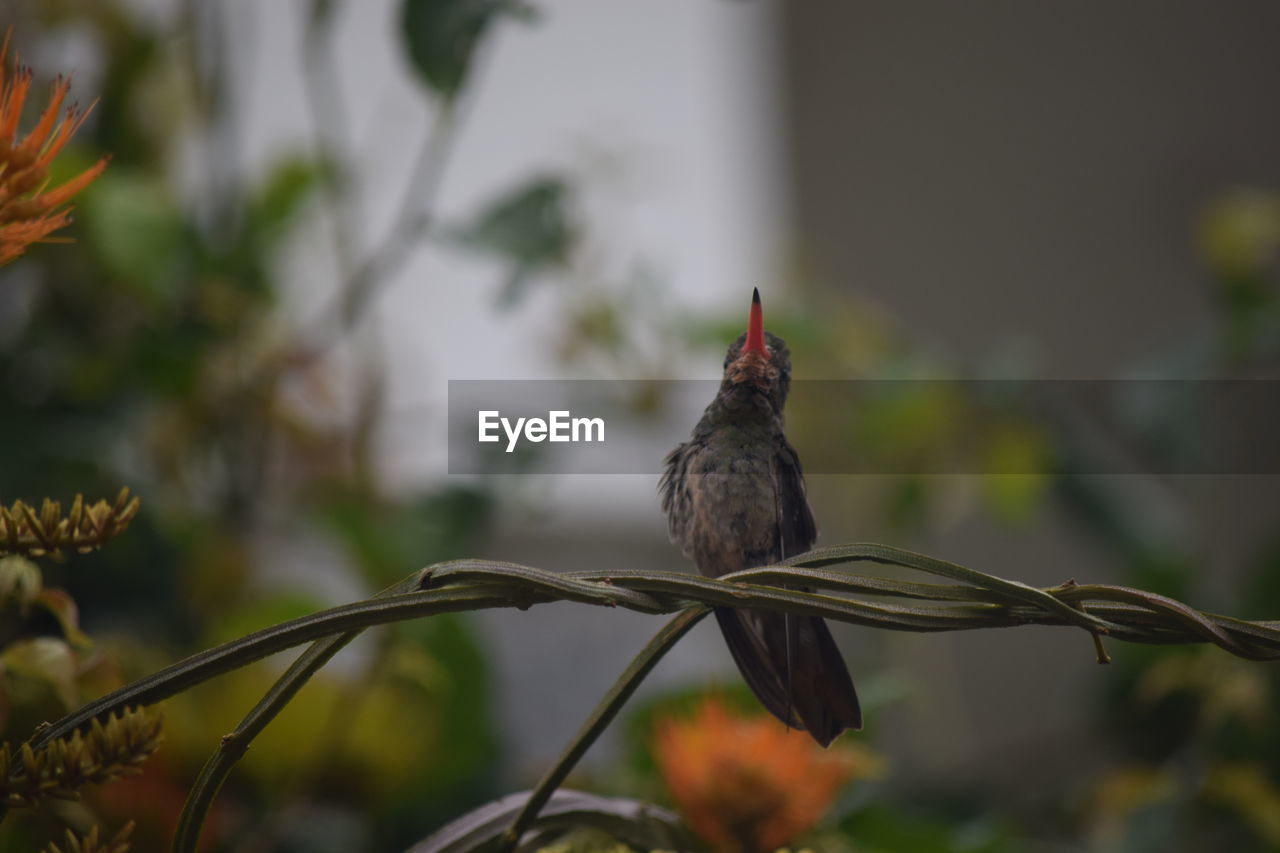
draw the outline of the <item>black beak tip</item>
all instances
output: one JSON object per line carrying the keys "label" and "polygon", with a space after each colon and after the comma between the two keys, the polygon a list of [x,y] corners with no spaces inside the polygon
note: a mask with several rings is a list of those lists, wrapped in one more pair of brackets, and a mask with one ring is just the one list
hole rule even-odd
{"label": "black beak tip", "polygon": [[760,304],[761,302],[760,293],[759,295],[758,286],[753,289],[753,304]]}

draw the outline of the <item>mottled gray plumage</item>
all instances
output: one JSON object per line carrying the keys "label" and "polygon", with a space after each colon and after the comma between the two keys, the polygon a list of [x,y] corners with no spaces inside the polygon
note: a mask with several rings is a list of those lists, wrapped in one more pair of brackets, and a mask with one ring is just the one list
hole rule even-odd
{"label": "mottled gray plumage", "polygon": [[[659,489],[672,540],[692,559],[702,574],[711,577],[775,562],[811,548],[818,532],[807,500],[799,459],[784,435],[782,413],[790,382],[790,353],[781,338],[765,333],[768,356],[744,350],[745,333],[728,350],[721,389],[692,432],[692,438],[669,453]],[[729,648],[746,682],[765,707],[786,724],[807,731],[824,747],[847,728],[861,728],[861,712],[849,673],[825,623],[819,618],[717,607],[716,615]]]}

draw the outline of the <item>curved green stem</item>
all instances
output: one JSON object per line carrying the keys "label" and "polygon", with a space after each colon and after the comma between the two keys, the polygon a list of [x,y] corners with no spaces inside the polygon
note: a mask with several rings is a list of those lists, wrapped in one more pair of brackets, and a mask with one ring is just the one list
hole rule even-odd
{"label": "curved green stem", "polygon": [[560,756],[531,792],[528,799],[504,835],[502,845],[503,850],[513,849],[550,797],[589,748],[609,724],[642,681],[671,647],[711,610],[704,606],[695,606],[681,612],[665,626],[640,652],[610,689]]}
{"label": "curved green stem", "polygon": [[[1244,621],[1197,610],[1172,599],[1123,586],[1068,584],[1041,590],[931,558],[882,545],[859,544],[822,549],[792,558],[787,565],[764,567],[717,580],[669,572],[555,573],[509,563],[461,559],[416,572],[373,598],[285,622],[192,656],[96,700],[33,735],[29,742],[35,750],[127,705],[151,704],[223,673],[302,643],[321,640],[301,656],[242,722],[206,766],[188,802],[175,850],[193,850],[201,823],[223,780],[249,743],[281,710],[307,679],[356,634],[370,626],[446,612],[505,607],[525,608],[538,603],[567,600],[652,613],[682,611],[636,658],[535,791],[510,830],[508,840],[518,838],[554,790],[665,651],[714,605],[809,615],[885,629],[930,632],[1040,624],[1069,625],[1124,640],[1152,644],[1210,642],[1237,656],[1258,660],[1280,658],[1280,621]],[[957,584],[923,583],[826,570],[820,567],[858,561],[890,563],[949,578]],[[879,600],[860,600],[848,594],[865,593]],[[843,595],[806,592],[801,589],[830,590]],[[885,598],[925,603],[894,604]]]}
{"label": "curved green stem", "polygon": [[[205,764],[187,797],[175,833],[172,848],[175,853],[194,853],[197,849],[204,821],[217,795],[230,772],[248,750],[250,744],[282,710],[311,677],[337,653],[363,632],[361,628],[314,642],[286,671],[232,732],[221,739],[218,748]],[[417,589],[426,582],[428,574],[416,572],[375,595],[373,599],[385,599]]]}
{"label": "curved green stem", "polygon": [[[620,606],[646,613],[670,612],[693,605],[764,609],[824,617],[879,628],[914,631],[947,631],[1035,624],[1065,624],[1135,642],[1163,644],[1209,641],[1242,658],[1273,659],[1280,655],[1280,622],[1249,622],[1197,611],[1170,599],[1135,590],[1104,585],[1068,585],[1041,590],[887,546],[863,544],[828,548],[795,557],[788,563],[816,567],[864,559],[906,566],[961,581],[961,585],[924,584],[790,566],[763,567],[724,580],[666,572],[633,572],[557,574],[515,564],[465,560],[441,564],[413,574],[379,596],[286,622],[197,654],[91,702],[34,736],[30,742],[35,749],[125,705],[151,704],[225,672],[293,646],[369,626],[445,612],[530,605],[554,600],[572,600],[603,606]],[[782,584],[937,602],[909,606],[784,589]],[[1090,612],[1080,613],[1075,604],[1086,603]],[[745,582],[766,580],[779,586]]]}
{"label": "curved green stem", "polygon": [[874,543],[857,543],[815,549],[782,561],[782,565],[789,565],[813,567],[864,560],[902,566],[953,579],[1018,600],[1033,604],[1058,615],[1068,624],[1074,624],[1092,631],[1107,633],[1113,626],[1103,620],[1075,608],[1040,589],[973,570],[955,563],[893,547]]}
{"label": "curved green stem", "polygon": [[525,602],[512,599],[510,592],[500,597],[470,589],[460,589],[400,594],[385,599],[374,598],[285,622],[196,654],[92,701],[50,726],[39,731],[29,742],[35,750],[52,740],[66,736],[96,719],[127,706],[152,704],[219,675],[294,646],[346,631],[438,613],[497,607],[519,606]]}
{"label": "curved green stem", "polygon": [[173,853],[195,853],[205,818],[225,780],[235,765],[245,754],[250,744],[282,710],[311,677],[339,651],[362,633],[362,628],[313,643],[286,671],[232,732],[221,739],[218,748],[206,763],[188,795],[181,814],[172,847]]}

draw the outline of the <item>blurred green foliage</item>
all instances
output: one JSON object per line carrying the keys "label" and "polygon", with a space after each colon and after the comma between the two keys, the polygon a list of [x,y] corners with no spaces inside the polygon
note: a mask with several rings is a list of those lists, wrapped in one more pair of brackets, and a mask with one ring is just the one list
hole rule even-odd
{"label": "blurred green foliage", "polygon": [[457,235],[457,239],[466,246],[496,255],[509,264],[511,269],[499,301],[505,305],[513,304],[521,297],[530,278],[549,269],[561,269],[569,259],[575,239],[575,227],[570,210],[572,189],[564,180],[557,176],[538,176],[504,197],[493,202],[476,220]]}
{"label": "blurred green foliage", "polygon": [[[17,5],[16,38],[43,78],[62,70],[39,66],[40,44],[79,34],[99,48],[95,114],[57,167],[72,175],[106,151],[114,163],[83,196],[73,245],[39,247],[0,274],[0,499],[33,499],[134,488],[145,507],[127,535],[100,553],[32,567],[14,557],[0,562],[0,724],[7,739],[22,738],[39,722],[182,655],[323,605],[326,587],[272,574],[269,543],[321,543],[340,582],[370,593],[417,566],[474,552],[491,526],[498,497],[489,487],[435,486],[407,496],[389,494],[368,464],[380,411],[374,394],[355,412],[333,411],[322,390],[336,372],[280,313],[282,257],[300,227],[343,192],[347,165],[294,151],[252,181],[217,156],[229,110],[226,74],[235,57],[219,39],[217,4],[176,4],[172,20],[150,16],[119,0],[54,0]],[[1107,745],[1109,768],[1095,779],[1036,779],[1037,803],[1027,809],[952,790],[902,793],[885,784],[854,793],[834,822],[829,847],[897,853],[1024,850],[1034,843],[1112,851],[1280,849],[1280,749],[1275,669],[1237,662],[1214,650],[1130,647],[1109,671],[1093,734]],[[374,633],[314,681],[255,745],[219,800],[208,830],[211,850],[389,850],[402,848],[462,811],[498,796],[502,762],[486,651],[466,618],[451,615]],[[816,425],[886,459],[949,453],[963,423],[994,424],[982,452],[997,472],[980,480],[978,509],[1013,525],[1059,511],[1115,562],[1126,583],[1198,602],[1209,599],[1207,553],[1154,527],[1143,507],[1102,479],[1078,476],[1084,461],[1066,428],[982,401],[927,392],[867,401],[859,411],[792,412],[800,439]],[[1206,211],[1200,237],[1219,310],[1210,334],[1161,359],[1172,375],[1236,376],[1273,368],[1280,353],[1280,201],[1273,192],[1228,193]],[[58,812],[13,814],[0,827],[0,851],[35,849],[63,823],[138,821],[137,848],[164,848],[192,777],[213,747],[270,684],[280,664],[269,660],[166,703],[166,745],[142,775]],[[564,281],[559,353],[568,363],[661,376],[690,348],[704,357],[741,333],[741,318],[688,318],[644,269],[609,287]],[[575,266],[585,237],[570,178],[532,174],[463,222],[437,229],[437,235],[500,260],[508,275],[498,303],[517,307],[535,278]],[[823,365],[836,376],[956,376],[963,371],[927,356],[873,311],[814,287],[768,320],[802,364]],[[464,93],[494,26],[532,17],[529,5],[509,0],[403,0],[398,20],[400,44],[430,103],[448,110]],[[878,484],[866,507],[904,538],[927,528],[945,494],[930,478],[903,475]],[[1241,547],[1250,554],[1239,593],[1220,600],[1221,611],[1266,619],[1280,614],[1279,536]],[[663,797],[648,751],[654,717],[693,702],[684,692],[636,711],[616,785],[648,797]],[[1165,409],[1128,422],[1135,443],[1177,453],[1187,422]],[[179,154],[194,141],[208,148],[197,192],[185,189]],[[338,26],[340,0],[316,0],[309,8],[313,28]],[[1174,431],[1172,444],[1141,429],[1151,422]],[[81,635],[73,601],[96,644]]]}
{"label": "blurred green foliage", "polygon": [[[14,38],[42,78],[70,69],[41,67],[41,47],[75,35],[99,47],[95,67],[75,69],[99,85],[94,117],[57,164],[64,174],[108,151],[113,165],[79,202],[73,244],[38,247],[0,279],[0,488],[7,500],[90,492],[129,483],[146,508],[123,542],[66,563],[45,561],[42,574],[17,557],[3,562],[6,607],[0,723],[10,740],[113,686],[201,648],[326,605],[334,582],[372,592],[417,566],[473,551],[490,524],[495,496],[484,487],[440,486],[407,495],[387,494],[368,464],[380,411],[375,397],[344,413],[323,390],[341,375],[279,311],[286,267],[280,262],[300,226],[343,198],[323,195],[345,165],[287,152],[258,180],[242,175],[222,128],[232,109],[226,72],[237,56],[220,38],[221,10],[180,5],[151,16],[124,2],[19,3]],[[251,838],[280,850],[397,849],[460,811],[497,794],[498,756],[487,658],[467,619],[451,616],[381,631],[353,652],[360,660],[330,668],[255,746],[221,798],[209,830],[214,849],[238,849]],[[63,814],[14,814],[0,826],[0,850],[31,850],[58,823],[140,821],[133,838],[140,849],[165,848],[190,781],[211,750],[274,679],[279,664],[266,661],[167,703],[166,745],[141,777],[112,786]],[[405,2],[402,45],[429,93],[450,100],[461,94],[478,41],[497,19],[522,10],[508,3]],[[488,249],[509,255],[516,267],[564,256],[563,236],[539,234],[520,242],[518,221]],[[338,555],[314,585],[271,571],[298,541],[317,543]],[[281,824],[280,815],[331,814],[326,832]],[[312,26],[335,26],[338,2],[311,7]],[[190,144],[207,153],[194,174],[180,164]],[[78,630],[71,601],[79,601],[95,645]]]}
{"label": "blurred green foliage", "polygon": [[406,0],[401,7],[401,29],[407,53],[413,67],[427,85],[442,98],[451,99],[458,96],[468,79],[473,65],[473,57],[490,28],[504,15],[528,20],[534,8],[517,0]]}

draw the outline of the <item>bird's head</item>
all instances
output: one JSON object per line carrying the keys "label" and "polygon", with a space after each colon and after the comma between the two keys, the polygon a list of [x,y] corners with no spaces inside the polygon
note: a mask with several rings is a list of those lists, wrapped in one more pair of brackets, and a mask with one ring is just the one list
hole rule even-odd
{"label": "bird's head", "polygon": [[725,356],[722,391],[754,390],[767,395],[780,413],[786,398],[790,380],[790,357],[788,348],[782,339],[764,330],[761,300],[757,289],[753,294],[747,331],[730,346]]}

